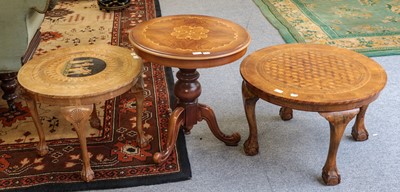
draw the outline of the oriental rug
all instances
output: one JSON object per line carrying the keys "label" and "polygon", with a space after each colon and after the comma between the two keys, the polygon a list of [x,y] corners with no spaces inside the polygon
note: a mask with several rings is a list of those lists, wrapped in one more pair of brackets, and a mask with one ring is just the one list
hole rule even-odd
{"label": "oriental rug", "polygon": [[306,0],[253,0],[258,6],[266,18],[277,28],[284,39],[288,43],[303,43],[326,44],[353,50],[368,56],[375,56],[396,55],[400,54],[400,0],[332,0],[328,1]]}
{"label": "oriental rug", "polygon": [[[2,100],[0,111],[0,190],[19,191],[68,191],[98,189],[110,189],[162,183],[185,180],[192,177],[183,134],[179,134],[177,148],[165,163],[157,165],[153,163],[152,156],[166,143],[168,122],[170,110],[170,96],[173,80],[171,70],[156,64],[145,62],[143,77],[145,86],[145,95],[143,119],[144,132],[153,136],[153,140],[150,145],[142,149],[138,147],[135,141],[137,133],[136,128],[132,129],[132,119],[135,125],[136,110],[135,97],[128,92],[116,98],[97,104],[97,112],[102,122],[102,129],[93,129],[87,124],[87,137],[91,166],[95,173],[95,179],[88,183],[83,182],[80,176],[82,165],[79,142],[72,126],[59,113],[59,107],[42,104],[38,104],[38,109],[49,147],[49,154],[42,157],[38,156],[35,149],[38,138],[36,130],[27,107],[23,100],[16,100],[17,111],[12,112],[8,111],[6,103]],[[58,2],[57,6],[51,11],[47,12],[41,28],[42,34],[42,40],[34,56],[48,54],[53,50],[65,47],[93,44],[105,44],[118,45],[128,49],[132,49],[128,39],[128,34],[136,24],[160,15],[158,0],[132,0],[130,6],[122,11],[108,12],[100,11],[95,0],[64,0]]]}

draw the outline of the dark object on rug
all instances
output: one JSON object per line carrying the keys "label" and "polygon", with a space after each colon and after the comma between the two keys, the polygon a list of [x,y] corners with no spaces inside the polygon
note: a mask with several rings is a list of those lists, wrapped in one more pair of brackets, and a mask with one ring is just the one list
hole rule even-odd
{"label": "dark object on rug", "polygon": [[56,5],[57,5],[58,1],[59,0],[50,0],[49,3],[47,11],[49,11],[53,10]]}
{"label": "dark object on rug", "polygon": [[103,9],[107,11],[107,12],[111,11],[120,10],[125,8],[129,6],[131,1],[129,0],[98,0],[98,5],[101,11]]}

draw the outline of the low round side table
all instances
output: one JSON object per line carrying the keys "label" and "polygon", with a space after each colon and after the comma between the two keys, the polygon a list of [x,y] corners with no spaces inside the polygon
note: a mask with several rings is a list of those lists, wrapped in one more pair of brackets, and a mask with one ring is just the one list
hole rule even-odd
{"label": "low round side table", "polygon": [[83,162],[83,168],[81,174],[83,180],[90,181],[94,178],[94,173],[90,166],[90,162],[87,149],[85,123],[89,118],[92,112],[94,103],[104,101],[113,98],[131,90],[134,94],[137,100],[137,127],[138,135],[137,139],[140,147],[146,146],[152,139],[151,135],[146,135],[142,129],[143,91],[143,81],[141,76],[143,67],[142,60],[138,56],[128,49],[109,45],[92,45],[90,46],[79,46],[68,48],[63,48],[41,56],[35,57],[23,66],[19,71],[18,76],[18,80],[21,86],[21,92],[26,101],[31,114],[39,136],[39,142],[37,147],[39,155],[43,156],[48,153],[48,147],[46,144],[44,131],[41,125],[36,106],[36,102],[56,105],[61,106],[61,113],[75,128],[80,144]]}
{"label": "low round side table", "polygon": [[368,139],[368,133],[364,124],[364,117],[369,104],[378,98],[380,91],[384,88],[387,78],[385,71],[379,64],[365,56],[349,50],[325,45],[297,44],[285,44],[261,49],[251,54],[243,60],[240,69],[243,79],[242,92],[246,115],[249,124],[250,132],[248,139],[244,144],[246,155],[254,155],[258,153],[257,127],[255,115],[255,104],[259,98],[271,103],[281,106],[280,115],[283,120],[289,120],[293,117],[292,109],[317,112],[329,122],[330,128],[330,142],[328,156],[322,171],[323,181],[328,185],[334,185],[339,184],[341,179],[336,164],[336,156],[340,142],[347,124],[357,115],[355,123],[352,129],[352,135],[355,140],[362,141]]}
{"label": "low round side table", "polygon": [[198,80],[200,75],[197,69],[214,67],[230,63],[239,59],[245,54],[250,41],[250,37],[247,31],[239,25],[227,20],[210,16],[196,15],[174,15],[153,19],[142,23],[136,26],[130,33],[129,38],[134,47],[136,53],[143,58],[152,62],[166,66],[180,68],[176,75],[178,79],[174,87],[174,93],[177,99],[177,103],[170,117],[166,147],[160,153],[156,153],[153,158],[156,163],[160,163],[166,160],[175,147],[179,129],[182,125],[187,134],[199,120],[206,120],[208,125],[215,137],[222,141],[227,145],[237,145],[240,140],[240,136],[237,132],[230,135],[223,134],[218,126],[214,112],[209,106],[198,103],[197,100],[201,93],[201,86]]}

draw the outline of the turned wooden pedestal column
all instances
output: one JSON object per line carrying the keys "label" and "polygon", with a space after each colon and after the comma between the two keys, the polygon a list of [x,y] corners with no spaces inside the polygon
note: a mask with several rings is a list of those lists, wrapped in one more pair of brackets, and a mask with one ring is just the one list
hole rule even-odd
{"label": "turned wooden pedestal column", "polygon": [[[45,141],[45,133],[41,125],[40,119],[37,111],[36,102],[61,106],[61,113],[74,127],[78,136],[82,152],[83,167],[81,175],[83,180],[90,181],[94,178],[94,173],[90,166],[90,161],[87,149],[86,138],[86,124],[91,117],[92,111],[94,107],[92,104],[114,98],[130,90],[134,93],[137,100],[137,130],[138,134],[137,141],[140,147],[146,146],[152,139],[151,135],[146,135],[142,129],[143,91],[143,81],[141,75],[143,66],[142,61],[137,55],[128,49],[115,46],[105,45],[93,45],[91,46],[80,46],[60,49],[38,57],[36,57],[24,65],[20,70],[18,74],[18,80],[21,86],[23,96],[26,100],[39,136],[38,153],[42,156],[48,154],[48,147]],[[95,119],[91,124],[98,124]]]}
{"label": "turned wooden pedestal column", "polygon": [[200,75],[196,69],[214,67],[230,63],[240,58],[245,54],[250,41],[250,37],[246,30],[240,26],[227,20],[213,17],[197,15],[177,15],[153,19],[142,23],[136,26],[131,32],[129,36],[135,50],[142,58],[161,65],[180,68],[177,74],[177,81],[174,88],[174,93],[177,99],[177,103],[170,117],[168,131],[167,144],[161,151],[153,156],[156,163],[160,163],[166,160],[174,148],[179,130],[181,125],[188,134],[193,126],[202,120],[206,120],[213,134],[227,145],[237,145],[240,140],[240,136],[237,132],[229,136],[222,133],[218,126],[214,112],[209,106],[198,103],[197,100],[201,93],[201,86],[198,80]]}
{"label": "turned wooden pedestal column", "polygon": [[242,92],[245,110],[250,130],[249,136],[244,145],[246,155],[254,155],[258,153],[257,127],[255,115],[255,104],[259,98],[282,107],[279,114],[283,120],[290,120],[293,116],[293,109],[307,111],[317,112],[329,122],[330,128],[330,140],[328,156],[322,172],[322,178],[327,185],[334,185],[339,184],[341,179],[336,164],[336,157],[340,141],[348,123],[357,115],[355,123],[352,129],[352,135],[355,140],[362,141],[368,139],[368,133],[364,124],[364,115],[369,104],[376,99],[386,83],[386,73],[380,65],[367,57],[352,51],[324,45],[289,44],[269,47],[256,51],[244,59],[240,68],[243,79]]}

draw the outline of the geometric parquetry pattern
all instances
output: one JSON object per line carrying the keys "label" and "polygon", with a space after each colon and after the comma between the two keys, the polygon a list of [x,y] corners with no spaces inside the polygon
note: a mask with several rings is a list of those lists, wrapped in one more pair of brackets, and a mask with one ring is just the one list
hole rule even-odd
{"label": "geometric parquetry pattern", "polygon": [[319,92],[322,91],[336,92],[345,89],[350,89],[350,87],[356,87],[361,84],[364,80],[366,68],[361,65],[355,65],[356,60],[350,60],[346,58],[341,58],[341,56],[315,50],[310,50],[306,51],[299,49],[292,49],[282,53],[282,52],[269,57],[264,57],[262,62],[266,65],[259,65],[260,69],[257,71],[262,71],[265,79],[277,81],[288,86],[294,87],[302,90],[306,90],[310,91],[314,90]]}

